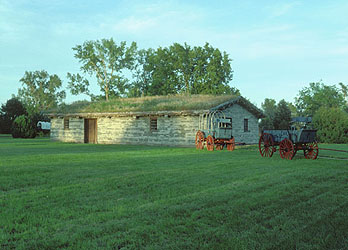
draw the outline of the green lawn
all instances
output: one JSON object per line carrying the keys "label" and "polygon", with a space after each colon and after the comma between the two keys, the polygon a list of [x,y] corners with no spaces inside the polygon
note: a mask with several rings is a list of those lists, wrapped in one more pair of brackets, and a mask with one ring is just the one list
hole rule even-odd
{"label": "green lawn", "polygon": [[[261,158],[256,147],[238,148],[234,152],[223,151],[207,152],[189,148],[174,148],[120,145],[94,145],[53,143],[46,139],[33,139],[23,140],[0,136],[0,249],[82,249],[120,249],[321,249],[348,249],[348,161],[327,159],[305,160],[299,152],[293,161],[281,160],[278,152],[270,159]],[[348,150],[348,145],[338,145],[342,149]]]}

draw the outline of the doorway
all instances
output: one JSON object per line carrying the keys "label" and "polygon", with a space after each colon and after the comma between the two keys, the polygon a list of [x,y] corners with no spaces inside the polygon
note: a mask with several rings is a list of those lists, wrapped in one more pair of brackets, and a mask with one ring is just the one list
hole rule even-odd
{"label": "doorway", "polygon": [[85,143],[89,143],[96,144],[97,142],[97,119],[85,119],[84,122],[84,141]]}

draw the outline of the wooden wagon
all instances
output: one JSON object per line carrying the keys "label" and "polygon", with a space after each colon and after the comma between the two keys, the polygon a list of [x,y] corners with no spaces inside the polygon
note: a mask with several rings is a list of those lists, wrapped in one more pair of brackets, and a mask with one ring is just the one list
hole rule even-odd
{"label": "wooden wagon", "polygon": [[218,110],[216,111],[212,111],[205,114],[201,114],[199,118],[199,129],[196,134],[195,140],[195,144],[197,149],[203,149],[206,145],[207,151],[213,151],[214,149],[221,150],[226,146],[227,150],[232,151],[235,149],[235,140],[232,134],[232,119],[226,117],[223,111]]}
{"label": "wooden wagon", "polygon": [[[297,151],[302,150],[306,159],[317,159],[317,157],[319,152],[318,145],[316,141],[316,131],[318,130],[308,128],[308,126],[312,120],[310,117],[297,117],[292,120],[293,124],[289,130],[264,130],[261,135],[259,141],[259,151],[262,157],[272,157],[273,153],[277,151],[277,146],[279,146],[279,151],[281,159],[292,159],[296,155]],[[302,128],[297,126],[302,123]]]}

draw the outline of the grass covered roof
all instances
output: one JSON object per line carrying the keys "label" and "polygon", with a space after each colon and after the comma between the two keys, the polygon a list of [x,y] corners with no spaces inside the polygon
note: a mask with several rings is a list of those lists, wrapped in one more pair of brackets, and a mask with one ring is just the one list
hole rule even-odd
{"label": "grass covered roof", "polygon": [[238,103],[246,107],[246,108],[257,116],[259,116],[260,110],[243,97],[232,95],[171,95],[167,96],[151,96],[135,98],[117,98],[107,101],[97,101],[93,102],[85,101],[78,101],[68,105],[62,105],[56,110],[49,112],[50,113],[60,114],[83,113],[105,113],[128,112],[143,112],[176,111],[208,110],[226,105],[230,105],[234,103]]}

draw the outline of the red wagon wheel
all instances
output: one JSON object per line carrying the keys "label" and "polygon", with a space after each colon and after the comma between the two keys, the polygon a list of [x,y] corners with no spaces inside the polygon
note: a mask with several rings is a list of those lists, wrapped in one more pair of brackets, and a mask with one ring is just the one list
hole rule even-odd
{"label": "red wagon wheel", "polygon": [[235,148],[235,139],[234,138],[230,139],[230,140],[227,144],[227,150],[229,151],[233,151]]}
{"label": "red wagon wheel", "polygon": [[265,133],[261,135],[259,141],[259,151],[262,157],[272,157],[274,150],[275,152],[275,148],[273,145],[273,139],[271,135],[267,133]]}
{"label": "red wagon wheel", "polygon": [[199,132],[198,130],[196,134],[195,141],[196,149],[203,149],[204,147],[204,134],[203,132],[199,130]]}
{"label": "red wagon wheel", "polygon": [[310,143],[306,144],[303,150],[304,151],[304,155],[306,159],[313,159],[313,160],[317,159],[318,153],[319,153],[318,144],[315,142]]}
{"label": "red wagon wheel", "polygon": [[213,151],[214,149],[214,140],[212,136],[210,135],[208,135],[206,141],[206,146],[208,151]]}
{"label": "red wagon wheel", "polygon": [[289,159],[289,160],[293,159],[293,158],[295,154],[294,144],[287,138],[280,142],[279,148],[280,156],[283,159]]}

